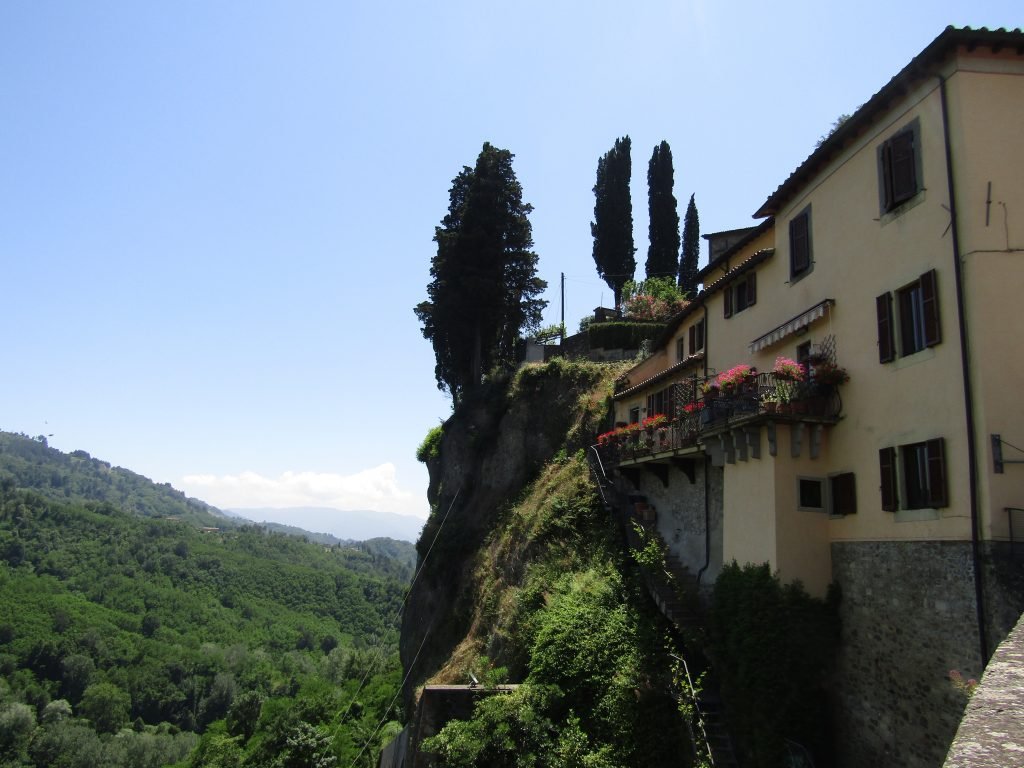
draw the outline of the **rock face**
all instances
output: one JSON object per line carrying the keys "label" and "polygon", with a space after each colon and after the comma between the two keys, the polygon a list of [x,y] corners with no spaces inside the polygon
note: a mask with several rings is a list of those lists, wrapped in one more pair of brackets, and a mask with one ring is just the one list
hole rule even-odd
{"label": "rock face", "polygon": [[413,587],[403,615],[400,650],[403,667],[410,672],[403,694],[406,711],[411,713],[416,689],[438,671],[467,634],[475,594],[472,588],[476,554],[495,524],[541,467],[563,447],[572,452],[591,442],[594,425],[584,425],[581,401],[599,377],[596,368],[553,361],[546,365],[528,367],[509,380],[489,383],[464,401],[445,425],[439,456],[427,463],[430,476],[428,495],[433,510],[417,545],[422,569]]}

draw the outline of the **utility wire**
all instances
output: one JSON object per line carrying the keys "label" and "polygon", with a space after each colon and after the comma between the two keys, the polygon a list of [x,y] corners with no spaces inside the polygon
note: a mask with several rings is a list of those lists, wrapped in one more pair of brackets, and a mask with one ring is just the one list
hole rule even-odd
{"label": "utility wire", "polygon": [[416,654],[413,658],[413,663],[409,666],[409,670],[395,693],[391,698],[391,702],[384,711],[384,716],[374,729],[373,733],[368,736],[365,744],[362,744],[362,748],[350,764],[348,768],[352,768],[359,760],[369,747],[374,738],[387,721],[387,716],[391,714],[391,710],[394,706],[394,702],[398,700],[398,696],[409,681],[409,677],[413,674],[413,668],[416,667],[416,659],[420,657],[420,652],[427,641],[427,637],[429,634],[435,623],[431,622],[420,643],[420,647],[416,649]]}
{"label": "utility wire", "polygon": [[[427,562],[431,552],[457,499],[461,492],[461,486],[453,498],[434,536],[430,546],[405,594],[401,604],[393,617],[385,626],[385,631],[387,626],[394,623],[399,617],[404,609],[413,589]],[[384,653],[384,632],[381,632],[381,640],[376,650],[376,656],[371,659],[356,690],[348,704],[339,711],[343,716],[355,702],[363,689],[371,672],[383,657]]]}

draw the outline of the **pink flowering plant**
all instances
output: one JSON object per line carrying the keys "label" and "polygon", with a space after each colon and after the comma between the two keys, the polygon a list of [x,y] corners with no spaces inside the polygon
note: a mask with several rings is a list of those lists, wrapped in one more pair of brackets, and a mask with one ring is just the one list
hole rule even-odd
{"label": "pink flowering plant", "polygon": [[667,320],[685,307],[687,303],[683,295],[678,289],[673,278],[650,278],[638,283],[628,280],[623,289],[623,306],[624,314],[631,319],[645,321],[658,321]]}
{"label": "pink flowering plant", "polygon": [[741,386],[756,375],[756,369],[749,365],[745,364],[739,364],[718,375],[716,379],[720,387],[725,388]]}
{"label": "pink flowering plant", "polygon": [[776,358],[773,371],[777,377],[793,381],[803,381],[806,376],[806,369],[804,365],[784,356],[780,356]]}

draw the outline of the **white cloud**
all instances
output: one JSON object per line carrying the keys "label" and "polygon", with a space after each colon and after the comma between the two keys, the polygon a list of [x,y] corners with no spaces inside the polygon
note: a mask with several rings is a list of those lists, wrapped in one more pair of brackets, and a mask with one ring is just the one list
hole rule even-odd
{"label": "white cloud", "polygon": [[276,507],[329,507],[345,510],[368,510],[426,517],[425,500],[422,493],[414,494],[399,487],[396,477],[396,467],[389,462],[351,475],[327,473],[287,471],[276,477],[268,477],[248,471],[235,475],[194,474],[185,476],[180,483],[183,491],[222,509]]}

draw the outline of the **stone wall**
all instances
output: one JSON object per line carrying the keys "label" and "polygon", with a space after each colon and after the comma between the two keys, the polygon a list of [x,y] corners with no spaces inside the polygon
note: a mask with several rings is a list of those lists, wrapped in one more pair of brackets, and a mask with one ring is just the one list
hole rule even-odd
{"label": "stone wall", "polygon": [[936,768],[942,764],[964,709],[964,698],[949,681],[949,671],[956,669],[966,678],[980,676],[983,664],[980,653],[970,542],[856,542],[831,544],[833,576],[843,592],[840,606],[842,637],[836,672],[836,719],[839,753],[838,764],[844,768],[899,766],[906,768]]}
{"label": "stone wall", "polygon": [[944,764],[944,768],[1012,768],[1024,766],[1024,618],[1020,618],[1016,627],[998,648],[988,665],[977,689],[970,700],[963,720]]}
{"label": "stone wall", "polygon": [[[697,457],[687,465],[688,470],[672,464],[660,464],[657,472],[636,468],[629,472],[633,484],[623,481],[625,490],[643,495],[657,511],[657,528],[671,550],[696,578],[707,560],[706,534],[710,517],[710,562],[701,577],[701,583],[708,585],[713,583],[722,567],[722,492],[724,472],[722,468],[706,465],[702,457]],[[705,466],[708,470],[707,484],[709,507],[705,512]]]}

